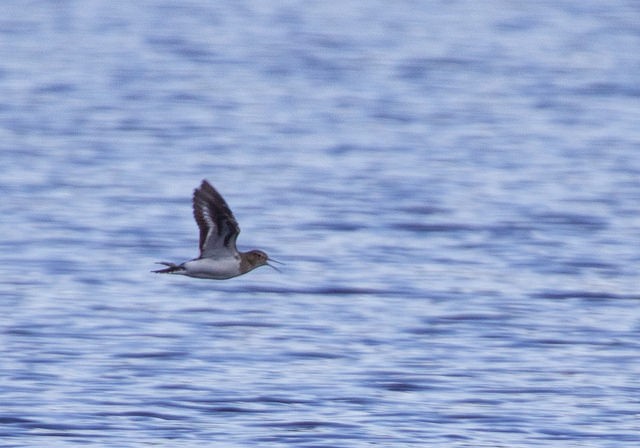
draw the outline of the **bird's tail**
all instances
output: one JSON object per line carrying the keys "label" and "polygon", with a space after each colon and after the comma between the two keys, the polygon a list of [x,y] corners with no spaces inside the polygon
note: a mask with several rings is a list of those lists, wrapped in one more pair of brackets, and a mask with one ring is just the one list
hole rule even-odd
{"label": "bird's tail", "polygon": [[174,274],[185,271],[185,269],[183,266],[175,264],[176,263],[166,262],[157,262],[157,264],[161,264],[162,265],[167,266],[167,268],[151,271],[155,273],[170,274]]}

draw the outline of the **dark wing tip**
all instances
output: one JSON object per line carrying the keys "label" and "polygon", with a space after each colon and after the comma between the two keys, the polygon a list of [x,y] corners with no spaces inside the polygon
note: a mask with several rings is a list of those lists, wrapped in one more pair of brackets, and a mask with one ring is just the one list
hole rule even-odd
{"label": "dark wing tip", "polygon": [[208,191],[215,191],[215,189],[212,185],[207,179],[203,179],[200,185],[195,191],[199,190]]}

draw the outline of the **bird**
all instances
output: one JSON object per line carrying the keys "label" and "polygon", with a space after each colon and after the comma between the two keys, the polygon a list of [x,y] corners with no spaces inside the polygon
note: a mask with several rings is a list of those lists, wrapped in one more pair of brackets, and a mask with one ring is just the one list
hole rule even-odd
{"label": "bird", "polygon": [[168,262],[156,262],[168,267],[151,272],[162,274],[174,274],[197,278],[221,280],[235,277],[246,273],[258,267],[267,265],[277,270],[270,262],[280,263],[270,257],[263,250],[252,250],[245,252],[237,251],[236,242],[240,229],[238,223],[228,205],[222,196],[205,178],[193,194],[193,214],[199,229],[199,257],[179,264]]}

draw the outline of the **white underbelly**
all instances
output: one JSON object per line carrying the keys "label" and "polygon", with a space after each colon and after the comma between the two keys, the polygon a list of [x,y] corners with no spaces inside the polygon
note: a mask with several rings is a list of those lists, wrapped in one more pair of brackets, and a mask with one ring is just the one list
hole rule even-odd
{"label": "white underbelly", "polygon": [[225,279],[236,276],[240,274],[240,260],[232,257],[217,259],[206,258],[193,260],[187,262],[182,266],[187,270],[186,275],[199,278],[216,279]]}

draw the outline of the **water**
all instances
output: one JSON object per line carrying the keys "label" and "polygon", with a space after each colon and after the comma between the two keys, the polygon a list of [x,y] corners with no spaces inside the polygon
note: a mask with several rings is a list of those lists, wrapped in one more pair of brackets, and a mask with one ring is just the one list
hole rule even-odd
{"label": "water", "polygon": [[[2,446],[339,447],[391,446],[502,447],[637,447],[640,409],[639,312],[640,90],[640,10],[634,1],[507,2],[249,2],[196,0],[149,2],[3,1],[0,23],[0,278],[0,438]],[[152,275],[155,260],[183,261],[196,255],[197,234],[190,207],[190,192],[206,177],[225,195],[243,229],[238,242],[242,249],[260,248],[286,264],[281,274],[267,268],[224,282]]]}

